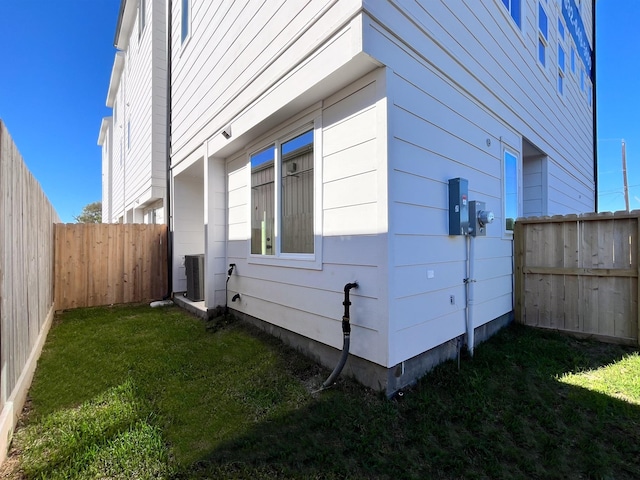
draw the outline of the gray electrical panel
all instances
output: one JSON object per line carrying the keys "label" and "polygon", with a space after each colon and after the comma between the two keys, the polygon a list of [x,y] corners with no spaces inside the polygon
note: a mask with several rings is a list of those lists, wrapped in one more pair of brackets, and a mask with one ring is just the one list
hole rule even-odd
{"label": "gray electrical panel", "polygon": [[469,225],[468,187],[468,180],[461,178],[449,179],[449,235],[465,235],[468,233]]}

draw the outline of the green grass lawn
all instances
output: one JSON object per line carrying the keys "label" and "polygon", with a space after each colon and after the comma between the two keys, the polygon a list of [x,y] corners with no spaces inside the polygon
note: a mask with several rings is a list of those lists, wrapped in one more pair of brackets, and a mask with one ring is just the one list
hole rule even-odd
{"label": "green grass lawn", "polygon": [[463,357],[459,371],[454,361],[439,366],[401,398],[390,400],[343,378],[330,390],[315,392],[330,372],[267,336],[238,322],[216,329],[176,308],[152,309],[146,306],[70,310],[59,317],[50,332],[30,392],[30,413],[13,438],[18,462],[14,477],[57,479],[88,478],[404,478],[640,478],[640,357],[637,349],[591,342],[512,325],[478,348],[473,359]]}

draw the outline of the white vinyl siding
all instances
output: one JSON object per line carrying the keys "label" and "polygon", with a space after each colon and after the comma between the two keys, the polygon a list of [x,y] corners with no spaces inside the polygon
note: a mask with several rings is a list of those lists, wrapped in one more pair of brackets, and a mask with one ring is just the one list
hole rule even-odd
{"label": "white vinyl siding", "polygon": [[[189,48],[180,49],[180,21],[174,22],[172,80],[172,134],[173,162],[177,163],[205,141],[223,128],[246,108],[290,74],[291,67],[306,59],[335,33],[335,28],[347,21],[358,8],[359,2],[355,0],[340,0],[340,2],[285,0],[281,2],[261,1],[225,2],[194,2],[191,6],[191,28]],[[315,69],[316,78],[331,69],[330,62]],[[180,18],[180,2],[173,2],[176,20]],[[311,79],[306,77],[294,85],[303,89]],[[276,94],[272,91],[270,99],[277,100]],[[352,34],[348,32],[339,36],[341,43],[341,38]],[[250,115],[258,115],[254,108]]]}
{"label": "white vinyl siding", "polygon": [[[554,85],[555,47],[544,53],[548,68],[538,67],[538,2],[519,2],[522,28],[516,28],[499,2],[356,0],[284,2],[193,2],[190,48],[180,49],[179,21],[174,23],[172,161],[178,195],[194,175],[186,173],[201,162],[225,162],[226,262],[237,264],[237,273],[229,281],[229,294],[240,292],[243,298],[234,309],[338,349],[343,341],[335,306],[341,306],[343,285],[354,280],[360,282],[353,299],[351,354],[390,368],[465,333],[464,283],[466,252],[464,238],[448,236],[447,179],[459,177],[468,178],[470,199],[483,201],[497,218],[477,244],[474,326],[479,327],[513,310],[512,235],[506,233],[504,149],[509,148],[521,163],[524,139],[545,155],[539,171],[517,167],[517,213],[547,210],[548,214],[578,212],[593,208],[592,117],[576,88],[567,88],[560,98]],[[283,179],[275,166],[268,178],[252,179],[251,155],[287,139],[316,118],[320,125],[314,129],[314,196],[314,234],[322,238],[321,259],[306,265],[265,252],[260,226],[260,249],[252,240],[252,188]],[[258,210],[275,212],[271,238],[278,234],[276,190],[272,201],[258,205]],[[188,211],[192,229],[200,213]],[[216,265],[212,275],[221,276],[225,265]],[[211,175],[192,188],[216,181]],[[188,230],[188,235],[203,237],[202,231]],[[367,70],[356,76],[354,65]],[[232,136],[220,134],[230,125]],[[174,1],[174,14],[179,15],[179,3]],[[551,13],[555,4],[544,1]],[[366,56],[366,68],[358,62]]]}
{"label": "white vinyl siding", "polygon": [[[573,213],[593,209],[592,124],[585,108],[573,99],[565,104],[555,92],[555,84],[549,82],[548,71],[537,67],[538,28],[523,28],[524,39],[505,23],[501,13],[482,4],[464,5],[441,1],[431,2],[428,8],[415,3],[377,2],[365,2],[376,19],[384,19],[385,29],[369,18],[365,23],[364,35],[369,54],[391,68],[394,74],[389,90],[394,107],[390,112],[389,171],[391,266],[390,281],[390,363],[397,362],[464,333],[464,306],[450,304],[449,296],[464,299],[464,241],[447,236],[447,180],[458,176],[469,179],[469,198],[484,201],[496,216],[496,221],[487,228],[488,236],[478,241],[477,262],[485,266],[476,287],[482,301],[474,309],[474,323],[476,327],[510,311],[512,306],[511,236],[502,237],[506,219],[503,210],[503,146],[510,147],[519,160],[524,135],[547,153],[548,183],[540,176],[538,190],[545,188],[549,196],[548,214],[569,213],[567,198],[573,198]],[[538,26],[537,3],[525,2],[522,15],[533,26]],[[522,211],[522,170],[516,177],[518,213]],[[534,178],[527,178],[533,199]],[[388,30],[396,32],[400,39],[384,34]],[[427,271],[433,272],[433,279],[428,278]]]}
{"label": "white vinyl siding", "polygon": [[[320,113],[321,132],[315,131],[314,151],[322,154],[322,168],[317,168],[322,194],[321,210],[322,224],[322,262],[320,270],[293,263],[278,263],[276,258],[270,263],[258,263],[255,255],[249,256],[251,223],[251,188],[252,182],[250,153],[263,151],[260,146],[270,145],[269,139],[291,139],[287,126],[279,127],[247,150],[233,155],[227,160],[228,216],[228,262],[236,263],[243,276],[230,280],[229,289],[242,292],[244,301],[234,308],[340,349],[342,339],[335,308],[341,306],[344,283],[361,279],[351,318],[354,339],[350,347],[353,354],[383,365],[387,365],[386,331],[387,311],[385,297],[386,270],[385,266],[386,222],[381,224],[379,212],[385,209],[380,203],[379,189],[383,172],[379,172],[379,138],[384,131],[380,122],[378,102],[377,78],[385,76],[383,71],[355,83],[350,87],[323,100],[324,107]],[[304,132],[305,118],[294,126],[295,130]],[[297,171],[305,166],[302,161]]]}

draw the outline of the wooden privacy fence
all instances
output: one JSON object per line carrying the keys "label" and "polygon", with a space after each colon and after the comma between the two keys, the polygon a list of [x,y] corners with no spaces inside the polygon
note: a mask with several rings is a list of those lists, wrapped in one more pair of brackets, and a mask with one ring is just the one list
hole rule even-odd
{"label": "wooden privacy fence", "polygon": [[59,221],[58,216],[35,178],[26,166],[4,123],[0,119],[0,368],[0,463],[4,462],[13,429],[23,407],[40,352],[53,318],[53,281],[54,223]]}
{"label": "wooden privacy fence", "polygon": [[57,310],[72,308],[147,301],[162,299],[167,293],[167,225],[141,224],[55,224],[55,304]]}
{"label": "wooden privacy fence", "polygon": [[638,305],[639,291],[639,263],[640,211],[517,219],[514,233],[516,321],[529,325],[597,337],[602,340],[627,344],[640,344],[640,321]]}

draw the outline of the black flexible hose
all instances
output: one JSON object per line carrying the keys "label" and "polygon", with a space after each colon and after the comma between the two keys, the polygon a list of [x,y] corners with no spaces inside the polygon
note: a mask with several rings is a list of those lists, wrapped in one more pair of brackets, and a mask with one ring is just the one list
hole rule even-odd
{"label": "black flexible hose", "polygon": [[342,319],[343,339],[343,347],[341,356],[338,363],[326,381],[322,385],[322,389],[327,388],[332,385],[340,374],[347,360],[350,346],[350,321],[349,308],[351,304],[349,297],[349,291],[353,288],[357,288],[359,284],[355,283],[347,283],[344,288],[344,299],[343,303],[344,307],[344,314]]}
{"label": "black flexible hose", "polygon": [[225,314],[226,316],[229,312],[228,301],[228,283],[231,276],[235,267],[235,263],[233,263],[229,265],[228,273],[225,286]]}

